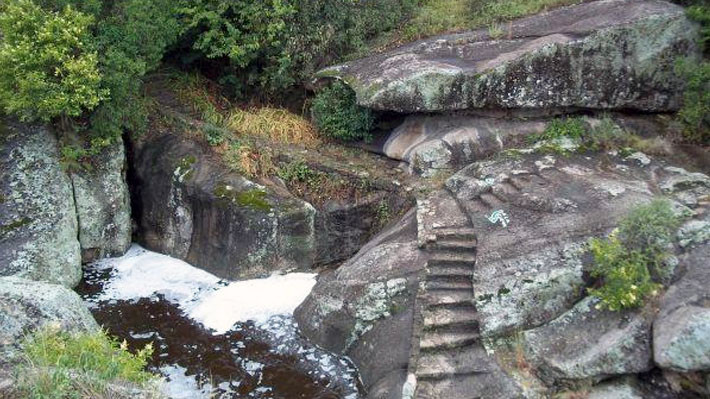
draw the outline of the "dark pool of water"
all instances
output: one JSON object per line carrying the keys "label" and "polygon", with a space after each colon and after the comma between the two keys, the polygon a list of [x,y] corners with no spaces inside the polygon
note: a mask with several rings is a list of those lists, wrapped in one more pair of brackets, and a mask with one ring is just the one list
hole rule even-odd
{"label": "dark pool of water", "polygon": [[104,282],[111,277],[110,270],[87,270],[78,291],[91,306],[93,315],[111,334],[128,343],[130,349],[135,351],[152,342],[155,349],[148,368],[164,375],[168,381],[168,393],[175,398],[215,397],[220,398],[271,398],[356,399],[360,388],[356,371],[347,359],[339,358],[312,345],[301,336],[291,316],[275,316],[263,325],[257,326],[250,322],[237,324],[226,334],[214,334],[195,321],[185,316],[182,310],[172,303],[159,296],[133,301],[96,301]]}

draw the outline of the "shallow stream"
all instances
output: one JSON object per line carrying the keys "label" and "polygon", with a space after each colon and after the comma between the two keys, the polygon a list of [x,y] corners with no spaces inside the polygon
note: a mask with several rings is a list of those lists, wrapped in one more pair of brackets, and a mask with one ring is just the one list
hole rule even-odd
{"label": "shallow stream", "polygon": [[134,244],[125,256],[100,261],[88,266],[78,291],[88,303],[97,321],[113,335],[127,341],[131,350],[136,350],[151,342],[155,350],[148,368],[165,376],[164,392],[172,398],[310,398],[355,399],[359,397],[360,386],[356,370],[349,360],[320,349],[301,336],[291,313],[310,291],[316,279],[314,274],[295,273],[261,279],[236,282],[225,281],[177,259],[151,252]]}

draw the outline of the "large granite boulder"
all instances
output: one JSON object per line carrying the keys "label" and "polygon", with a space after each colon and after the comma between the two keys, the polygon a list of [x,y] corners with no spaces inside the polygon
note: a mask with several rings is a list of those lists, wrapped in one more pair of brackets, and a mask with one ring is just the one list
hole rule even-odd
{"label": "large granite boulder", "polygon": [[652,368],[651,331],[653,316],[651,309],[640,312],[633,311],[617,312],[597,309],[598,299],[587,297],[561,316],[543,326],[524,332],[523,339],[527,357],[533,364],[538,376],[551,383],[564,383],[569,381],[586,380],[597,381],[610,376],[645,372]]}
{"label": "large granite boulder", "polygon": [[93,158],[88,168],[79,168],[71,173],[71,178],[74,192],[79,229],[79,241],[81,246],[82,262],[87,263],[100,258],[111,256],[119,256],[126,252],[131,242],[131,232],[130,196],[126,179],[126,160],[123,139],[118,139]]}
{"label": "large granite boulder", "polygon": [[474,277],[474,289],[483,335],[491,337],[539,326],[558,317],[583,297],[588,283],[585,279],[585,245],[589,238],[606,235],[630,209],[652,199],[655,195],[653,185],[646,181],[657,166],[638,166],[634,159],[612,159],[611,167],[598,160],[577,155],[564,157],[540,154],[532,154],[520,157],[504,157],[497,160],[475,163],[449,178],[447,185],[466,209],[478,234],[478,253]]}
{"label": "large granite boulder", "polygon": [[60,328],[66,331],[95,331],[99,328],[83,301],[76,293],[65,287],[59,285],[33,281],[16,277],[0,277],[0,369],[14,360],[19,353],[19,345],[25,335],[41,328],[51,326]]}
{"label": "large granite boulder", "polygon": [[81,278],[81,261],[77,219],[71,181],[62,169],[56,135],[47,128],[0,120],[0,130],[0,226],[0,276],[15,276],[72,286],[76,285]]}
{"label": "large granite boulder", "polygon": [[438,112],[471,109],[549,109],[553,108],[634,109],[646,111],[669,111],[679,108],[683,83],[674,72],[675,61],[681,57],[697,55],[698,27],[687,19],[681,7],[663,1],[625,0],[602,0],[558,9],[514,21],[508,25],[502,38],[492,38],[486,29],[471,32],[433,37],[386,52],[323,70],[317,74],[317,78],[336,78],[344,81],[356,92],[358,104],[374,109],[406,113],[421,112]]}
{"label": "large granite boulder", "polygon": [[142,242],[147,248],[185,260],[223,278],[235,279],[267,275],[276,270],[309,267],[313,262],[315,251],[315,209],[309,204],[250,181],[224,167],[212,153],[195,141],[173,134],[158,134],[134,141],[132,165],[134,173],[134,210]]}
{"label": "large granite boulder", "polygon": [[[653,333],[653,340],[654,360],[659,367],[682,372],[699,371],[710,371],[710,289],[710,269],[709,265],[710,255],[710,243],[706,242],[681,257],[678,268],[682,270],[682,276],[676,283],[671,286],[664,296],[659,314],[654,324]],[[706,231],[710,228],[706,225]]]}
{"label": "large granite boulder", "polygon": [[[244,278],[267,275],[272,271],[298,268],[303,269],[342,260],[358,251],[383,225],[388,217],[405,209],[409,200],[393,182],[371,181],[371,189],[356,198],[329,199],[315,207],[305,199],[293,195],[286,184],[278,178],[265,178],[256,183],[231,170],[207,144],[180,134],[156,132],[144,137],[132,139],[130,160],[133,191],[133,205],[139,238],[147,248],[182,259],[224,278]],[[330,174],[340,176],[354,185],[361,184],[364,178],[355,174],[345,176],[323,165],[318,165]]]}
{"label": "large granite boulder", "polygon": [[337,269],[321,274],[315,287],[305,301],[295,310],[295,317],[304,335],[317,344],[329,350],[349,356],[358,366],[369,398],[401,398],[401,389],[405,379],[410,352],[413,321],[414,300],[417,290],[420,274],[426,264],[426,254],[418,249],[417,240],[416,218],[413,212],[409,212],[400,222],[378,235],[357,254]]}

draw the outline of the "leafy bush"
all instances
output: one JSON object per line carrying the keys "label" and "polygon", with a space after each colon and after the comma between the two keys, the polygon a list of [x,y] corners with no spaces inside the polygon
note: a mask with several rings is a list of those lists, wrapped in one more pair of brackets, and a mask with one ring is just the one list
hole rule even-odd
{"label": "leafy bush", "polygon": [[209,123],[205,123],[202,129],[205,138],[209,145],[213,146],[217,146],[221,144],[225,141],[225,130]]}
{"label": "leafy bush", "polygon": [[370,131],[374,120],[370,110],[357,105],[355,94],[349,87],[340,81],[336,82],[318,92],[313,101],[311,109],[312,117],[319,132],[326,137],[348,141],[363,139],[367,140],[371,139]]}
{"label": "leafy bush", "polygon": [[126,341],[120,344],[102,331],[93,333],[65,333],[53,327],[38,331],[26,339],[22,346],[26,359],[17,369],[18,392],[20,397],[50,399],[118,397],[110,394],[109,384],[131,384],[135,386],[144,387],[156,380],[155,376],[144,370],[148,360],[152,355],[153,349],[150,344],[134,355],[127,351]]}
{"label": "leafy bush", "polygon": [[91,37],[91,28],[94,21],[93,17],[78,11],[69,4],[59,11],[48,11],[41,8],[30,0],[6,0],[0,7],[0,104],[7,112],[16,114],[23,120],[39,120],[47,122],[57,117],[69,118],[81,115],[84,111],[93,109],[108,95],[108,91],[101,87],[101,75],[99,71],[99,58]]}
{"label": "leafy bush", "polygon": [[595,267],[590,275],[594,277],[603,279],[603,285],[596,289],[590,289],[589,293],[601,299],[603,306],[613,311],[618,311],[626,308],[637,307],[643,304],[645,299],[659,288],[658,284],[653,282],[646,263],[646,258],[638,251],[634,250],[630,251],[617,237],[613,236],[607,239],[591,239],[590,244],[590,249],[594,257]]}
{"label": "leafy bush", "polygon": [[[678,62],[675,70],[685,81],[686,85],[683,97],[683,105],[678,114],[678,119],[681,123],[683,136],[687,141],[707,145],[710,141],[710,63],[706,60],[699,61],[691,59],[686,59]],[[687,8],[687,16],[701,25],[701,32],[700,43],[706,56],[709,48],[708,43],[710,39],[710,8],[704,3],[700,5],[695,5]]]}
{"label": "leafy bush", "polygon": [[309,79],[314,71],[337,59],[362,47],[367,39],[382,31],[395,28],[413,8],[416,0],[376,0],[362,1],[340,0],[320,0],[293,2],[270,0],[257,2],[244,0],[226,2],[215,0],[183,0],[180,9],[186,24],[183,30],[187,41],[195,43],[191,46],[198,54],[187,54],[182,59],[192,62],[206,59],[214,61],[222,70],[222,82],[231,85],[235,94],[264,94],[269,97],[282,97],[288,89]]}
{"label": "leafy bush", "polygon": [[561,138],[582,139],[586,133],[586,126],[583,120],[577,117],[566,117],[564,118],[558,118],[554,119],[548,123],[544,131],[540,134],[532,136],[534,141],[556,140]]}
{"label": "leafy bush", "polygon": [[602,287],[588,290],[591,294],[601,299],[602,306],[614,311],[642,305],[646,297],[654,294],[660,286],[659,282],[666,280],[670,277],[671,270],[666,267],[665,262],[668,258],[673,236],[679,224],[679,219],[673,212],[669,202],[665,200],[655,200],[650,203],[636,208],[620,222],[618,230],[607,239],[591,239],[590,248],[595,261],[591,275],[601,279]]}
{"label": "leafy bush", "polygon": [[307,182],[312,180],[317,177],[317,173],[312,170],[303,160],[295,160],[282,166],[278,169],[277,174],[280,178],[287,182]]}

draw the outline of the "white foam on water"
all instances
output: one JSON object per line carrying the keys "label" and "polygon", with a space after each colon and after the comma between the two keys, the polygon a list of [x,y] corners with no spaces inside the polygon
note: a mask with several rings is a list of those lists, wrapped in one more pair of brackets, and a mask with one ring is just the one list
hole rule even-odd
{"label": "white foam on water", "polygon": [[169,383],[165,383],[161,385],[161,392],[172,399],[210,399],[213,388],[209,383],[199,386],[194,376],[188,376],[185,368],[178,365],[165,365],[159,369]]}
{"label": "white foam on water", "polygon": [[239,281],[219,284],[221,280],[217,277],[178,259],[150,251],[134,244],[124,256],[97,261],[93,266],[100,269],[113,268],[112,277],[105,285],[102,293],[97,299],[101,301],[134,300],[153,297],[158,294],[163,295],[165,299],[177,305],[192,318],[218,334],[226,333],[237,322],[253,321],[258,324],[266,322],[270,317],[277,315],[291,315],[295,309],[308,295],[316,282],[316,274],[306,273],[293,273],[282,275],[274,275],[267,278]]}
{"label": "white foam on water", "polygon": [[147,250],[134,244],[124,256],[105,259],[95,263],[98,268],[113,268],[111,280],[106,284],[102,293],[97,300],[137,300],[141,298],[149,298],[156,294],[163,294],[168,301],[183,306],[192,301],[198,299],[199,295],[206,290],[213,291],[220,279],[209,273],[194,267],[181,260]]}
{"label": "white foam on water", "polygon": [[311,291],[316,282],[315,274],[301,273],[292,273],[284,275],[275,275],[268,278],[234,282],[225,287],[207,294],[189,312],[189,316],[218,333],[225,333],[238,321],[252,320],[258,324],[264,323],[271,317],[275,315],[290,315]]}

